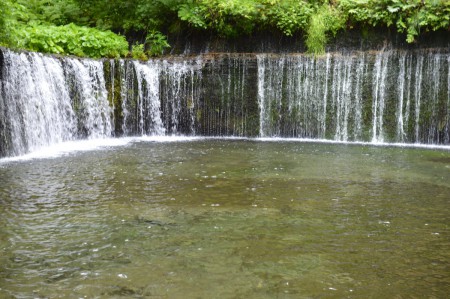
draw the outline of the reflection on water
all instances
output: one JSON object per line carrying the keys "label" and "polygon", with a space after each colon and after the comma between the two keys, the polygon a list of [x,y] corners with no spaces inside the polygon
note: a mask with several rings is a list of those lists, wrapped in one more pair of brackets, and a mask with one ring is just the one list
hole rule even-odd
{"label": "reflection on water", "polygon": [[450,151],[349,145],[233,140],[188,140],[181,142],[134,141],[115,148],[76,153],[57,158],[3,163],[0,167],[0,298],[40,298],[311,298],[429,297],[443,298],[450,292],[449,245]]}

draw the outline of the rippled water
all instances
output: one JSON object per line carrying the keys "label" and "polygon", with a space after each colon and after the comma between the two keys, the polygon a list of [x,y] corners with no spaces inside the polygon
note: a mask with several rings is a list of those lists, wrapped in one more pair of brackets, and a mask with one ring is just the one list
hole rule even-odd
{"label": "rippled water", "polygon": [[83,152],[72,152],[56,158],[3,162],[0,167],[0,298],[308,298],[391,298],[426,297],[445,298],[450,292],[450,215],[448,210],[450,199],[450,151],[446,150],[293,142],[265,142],[254,140],[200,140],[173,142],[132,141],[112,147]]}

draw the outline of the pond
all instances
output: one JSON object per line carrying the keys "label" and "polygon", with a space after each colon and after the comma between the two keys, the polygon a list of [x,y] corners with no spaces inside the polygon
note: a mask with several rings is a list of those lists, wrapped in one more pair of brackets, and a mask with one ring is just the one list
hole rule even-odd
{"label": "pond", "polygon": [[280,140],[238,139],[164,139],[127,139],[120,145],[69,152],[50,158],[2,160],[0,166],[0,298],[341,298],[446,297],[450,291],[450,215],[448,211],[450,198],[450,151],[446,149],[412,148],[358,144],[338,144]]}

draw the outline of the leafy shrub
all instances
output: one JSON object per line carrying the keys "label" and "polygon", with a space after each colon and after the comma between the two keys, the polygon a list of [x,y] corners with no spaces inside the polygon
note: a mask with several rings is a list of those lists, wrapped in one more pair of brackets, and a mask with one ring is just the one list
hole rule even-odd
{"label": "leafy shrub", "polygon": [[308,26],[310,17],[314,11],[314,6],[310,3],[305,1],[291,0],[265,0],[263,3],[267,12],[263,15],[271,25],[282,31],[286,36],[292,36],[296,31],[305,30]]}
{"label": "leafy shrub", "polygon": [[309,25],[307,29],[307,37],[306,42],[307,48],[309,53],[316,55],[320,55],[325,53],[325,48],[328,38],[329,33],[336,35],[339,30],[345,27],[347,18],[342,12],[335,8],[328,5],[323,5],[318,9],[316,13],[312,15]]}
{"label": "leafy shrub", "polygon": [[136,44],[132,46],[132,48],[131,55],[133,59],[144,60],[148,60],[148,56],[146,54],[144,50],[144,44],[142,44],[136,43]]}
{"label": "leafy shrub", "polygon": [[192,26],[196,28],[207,29],[211,29],[217,32],[219,35],[227,37],[233,37],[245,33],[251,33],[254,28],[257,17],[260,4],[258,0],[201,0],[197,1],[187,1],[179,6],[178,15],[179,19],[187,22]]}
{"label": "leafy shrub", "polygon": [[421,31],[448,29],[450,25],[450,1],[446,0],[340,0],[339,6],[341,10],[346,11],[353,22],[372,25],[373,26],[390,26],[395,25],[398,32],[406,34],[406,39],[409,43],[414,42]]}
{"label": "leafy shrub", "polygon": [[11,14],[8,5],[4,2],[0,2],[0,45],[7,44],[7,43],[9,39],[8,34],[9,32],[8,27],[8,21],[9,23]]}
{"label": "leafy shrub", "polygon": [[112,58],[126,55],[128,52],[128,44],[124,37],[117,35],[110,31],[101,31],[97,29],[78,26],[73,24],[62,26],[58,26],[41,24],[34,25],[23,27],[19,34],[22,39],[22,47],[34,51],[49,53],[65,54],[95,58],[108,57]]}
{"label": "leafy shrub", "polygon": [[21,31],[22,27],[20,20],[26,21],[26,22],[30,21],[30,15],[26,7],[14,1],[8,0],[2,0],[0,3],[0,45],[2,45],[14,47],[18,47],[19,41],[20,41],[17,37],[18,33]]}
{"label": "leafy shrub", "polygon": [[160,32],[153,30],[147,34],[145,43],[146,43],[148,49],[147,53],[151,56],[156,56],[161,55],[163,54],[165,49],[170,47],[170,46],[165,35],[164,35]]}
{"label": "leafy shrub", "polygon": [[178,16],[180,20],[188,22],[191,25],[196,28],[206,29],[208,28],[207,21],[204,14],[204,9],[201,7],[190,2],[183,4],[179,8],[178,12]]}

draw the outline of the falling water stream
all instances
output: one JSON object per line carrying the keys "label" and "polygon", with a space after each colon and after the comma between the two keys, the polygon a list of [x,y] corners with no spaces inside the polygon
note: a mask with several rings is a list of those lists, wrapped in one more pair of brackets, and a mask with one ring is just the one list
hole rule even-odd
{"label": "falling water stream", "polygon": [[145,62],[126,60],[88,60],[0,50],[0,298],[401,298],[444,298],[450,293],[449,256],[450,136],[450,53],[438,50],[331,53],[315,59],[301,54],[215,54],[155,59]]}
{"label": "falling water stream", "polygon": [[281,137],[321,139],[334,141],[355,142],[422,144],[450,144],[450,54],[437,49],[408,51],[396,50],[385,50],[374,52],[329,53],[323,57],[314,58],[299,54],[207,54],[194,57],[175,57],[142,62],[127,60],[81,60],[74,58],[57,58],[34,53],[17,53],[2,48],[1,90],[0,95],[0,156],[17,156],[65,141],[123,136],[167,136]]}

